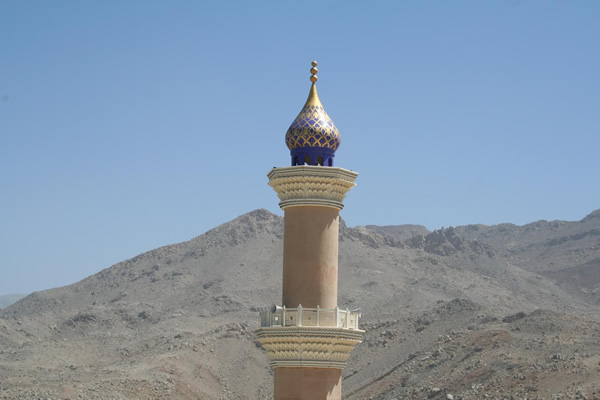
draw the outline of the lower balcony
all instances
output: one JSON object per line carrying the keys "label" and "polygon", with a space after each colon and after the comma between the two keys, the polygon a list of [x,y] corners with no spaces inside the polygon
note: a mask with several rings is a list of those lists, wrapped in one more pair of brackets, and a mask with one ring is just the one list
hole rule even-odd
{"label": "lower balcony", "polygon": [[355,330],[359,330],[358,323],[360,315],[359,310],[342,310],[337,307],[333,309],[313,308],[305,308],[300,305],[296,308],[290,308],[274,306],[270,309],[261,311],[261,327],[287,327],[294,326],[317,327],[331,327]]}
{"label": "lower balcony", "polygon": [[275,307],[261,312],[261,326],[256,332],[258,341],[266,351],[272,368],[285,367],[334,368],[343,369],[353,348],[361,342],[364,332],[358,328],[358,320],[360,313],[356,310],[352,311],[338,309],[304,308],[300,306],[296,308]]}

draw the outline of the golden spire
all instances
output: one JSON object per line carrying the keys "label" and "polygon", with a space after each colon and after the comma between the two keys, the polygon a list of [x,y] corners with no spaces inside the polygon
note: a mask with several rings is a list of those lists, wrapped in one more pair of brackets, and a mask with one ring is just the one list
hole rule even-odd
{"label": "golden spire", "polygon": [[318,79],[319,78],[315,75],[318,73],[318,68],[316,68],[317,64],[317,61],[312,61],[311,66],[312,64],[312,67],[310,71],[312,75],[310,78],[311,82],[315,83]]}
{"label": "golden spire", "polygon": [[312,83],[306,103],[301,111],[289,128],[286,134],[286,143],[291,152],[292,158],[292,165],[301,165],[305,163],[312,165],[332,165],[335,151],[339,147],[341,140],[339,132],[331,119],[325,111],[317,93],[316,84],[318,78],[316,75],[318,71],[316,61],[312,61],[311,75],[310,80]]}
{"label": "golden spire", "polygon": [[308,98],[304,106],[311,105],[318,106],[322,107],[317,91],[316,87],[316,83],[318,79],[317,72],[318,74],[317,61],[311,61],[312,68],[310,69],[311,75],[310,80],[312,83]]}

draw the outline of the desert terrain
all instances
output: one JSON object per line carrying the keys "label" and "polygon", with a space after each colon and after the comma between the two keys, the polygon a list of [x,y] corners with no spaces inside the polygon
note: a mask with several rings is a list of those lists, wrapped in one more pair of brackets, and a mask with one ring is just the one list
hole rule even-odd
{"label": "desert terrain", "polygon": [[[347,227],[342,221],[340,229],[340,307],[362,310],[361,327],[366,330],[364,341],[355,350],[344,373],[344,398],[350,400],[453,399],[600,399],[600,209],[579,221],[539,221],[524,225],[473,225],[445,228],[431,232],[419,225]],[[272,374],[263,350],[256,344],[254,331],[259,325],[259,309],[281,302],[282,217],[257,209],[183,243],[165,246],[128,259],[74,284],[31,294],[0,311],[0,399],[195,399],[218,400],[272,399]]]}

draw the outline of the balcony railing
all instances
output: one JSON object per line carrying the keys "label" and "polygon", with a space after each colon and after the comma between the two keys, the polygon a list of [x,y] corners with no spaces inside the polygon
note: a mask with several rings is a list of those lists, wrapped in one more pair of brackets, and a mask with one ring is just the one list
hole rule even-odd
{"label": "balcony railing", "polygon": [[289,327],[294,326],[317,327],[331,327],[358,330],[358,322],[360,315],[359,310],[340,310],[338,306],[334,309],[314,308],[305,308],[300,305],[296,308],[290,308],[275,306],[270,309],[264,310],[260,312],[261,320],[261,327]]}

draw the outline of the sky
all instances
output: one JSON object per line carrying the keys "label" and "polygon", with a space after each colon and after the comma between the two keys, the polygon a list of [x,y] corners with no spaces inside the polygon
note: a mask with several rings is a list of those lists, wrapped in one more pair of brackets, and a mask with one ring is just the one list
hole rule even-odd
{"label": "sky", "polygon": [[349,226],[419,224],[431,229],[468,224],[527,223],[539,220],[579,220],[600,206],[600,1],[318,1],[24,1],[2,0],[0,6],[0,294],[31,292],[70,284],[117,263],[160,246],[185,241],[251,210],[263,207],[281,216],[275,192],[268,186],[266,174],[273,166],[288,166],[291,158],[283,140],[287,129],[301,109],[309,92],[310,61],[318,60],[320,101],[341,132],[342,140],[334,165],[360,172],[356,186],[348,195],[341,215]]}

